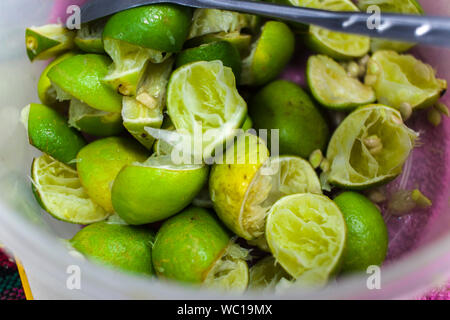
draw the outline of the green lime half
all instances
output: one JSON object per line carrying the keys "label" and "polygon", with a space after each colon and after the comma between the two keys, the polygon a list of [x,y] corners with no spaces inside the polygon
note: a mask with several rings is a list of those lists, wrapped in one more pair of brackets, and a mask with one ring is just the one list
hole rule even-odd
{"label": "green lime half", "polygon": [[241,70],[241,61],[240,54],[234,46],[228,42],[224,41],[219,41],[217,42],[213,42],[201,45],[197,47],[184,50],[177,55],[176,64],[176,68],[180,67],[188,63],[199,61],[211,61],[218,60],[222,61],[223,65],[232,68],[233,71],[238,82],[239,82]]}
{"label": "green lime half", "polygon": [[139,47],[151,49],[162,52],[170,53],[180,51],[187,36],[191,22],[192,13],[190,8],[169,4],[155,4],[126,10],[115,14],[108,21],[103,32],[103,39],[113,39],[122,41]]}
{"label": "green lime half", "polygon": [[53,109],[44,105],[36,104],[30,104],[23,109],[21,113],[21,119],[27,129],[30,144],[45,153],[66,164],[74,165],[73,161],[76,157],[79,150],[83,148],[86,144],[84,139],[79,132],[69,126],[66,120],[63,116]]}
{"label": "green lime half", "polygon": [[[270,146],[272,139],[279,143],[279,153],[287,155],[297,155],[303,158],[308,158],[311,153],[317,149],[325,150],[329,137],[329,130],[328,125],[320,111],[306,92],[296,84],[283,80],[277,80],[270,83],[257,92],[251,100],[249,106],[249,113],[253,121],[253,127],[256,129],[268,129],[267,135]],[[278,130],[278,139],[276,139],[277,132],[270,129]],[[271,136],[275,134],[274,138]]]}
{"label": "green lime half", "polygon": [[185,43],[185,47],[190,48],[199,46],[203,44],[220,41],[226,41],[233,45],[239,52],[242,58],[248,54],[250,48],[252,35],[246,34],[242,34],[237,31],[233,32],[228,33],[224,32],[212,33],[208,34],[189,40]]}
{"label": "green lime half", "polygon": [[103,53],[105,52],[102,39],[103,30],[107,20],[105,19],[100,19],[87,24],[83,24],[79,30],[78,30],[74,41],[78,48],[85,52],[92,53]]}
{"label": "green lime half", "polygon": [[51,24],[38,27],[31,27],[26,29],[25,36],[27,55],[31,61],[38,60],[46,60],[55,56],[74,47],[74,43],[73,41],[75,34],[74,32],[67,29],[62,24]]}
{"label": "green lime half", "polygon": [[56,218],[63,221],[78,224],[89,224],[106,219],[109,215],[106,211],[90,199],[80,182],[76,170],[60,162],[45,154],[33,160],[32,169],[32,174],[33,190],[36,198],[44,210]]}
{"label": "green lime half", "polygon": [[[169,82],[167,96],[167,106],[169,115],[177,131],[189,138],[188,144],[191,148],[191,154],[197,157],[207,158],[211,156],[216,147],[222,146],[225,141],[234,135],[234,129],[240,128],[244,121],[247,113],[246,103],[237,91],[235,78],[231,68],[224,67],[221,61],[201,61],[184,65],[173,72]],[[195,145],[200,144],[195,142],[201,134],[201,150]]]}
{"label": "green lime half", "polygon": [[89,258],[112,267],[117,268],[123,271],[140,274],[151,275],[154,273],[152,265],[151,252],[152,254],[152,245],[154,238],[154,234],[148,229],[107,222],[100,222],[88,226],[79,231],[70,241],[70,244],[78,251]]}
{"label": "green lime half", "polygon": [[123,97],[122,115],[124,126],[136,139],[148,149],[152,147],[155,139],[145,131],[146,126],[157,129],[161,128],[163,120],[163,111],[166,105],[166,93],[168,81],[172,70],[173,59],[169,59],[162,63],[158,64],[151,63],[148,67],[143,82],[139,88],[136,97]]}
{"label": "green lime half", "polygon": [[123,220],[129,224],[136,225],[150,223],[163,220],[179,212],[188,205],[189,205],[205,184],[208,178],[209,170],[208,166],[198,165],[175,165],[171,160],[170,156],[163,156],[161,157],[151,157],[143,163],[133,163],[123,168],[117,176],[112,187],[112,203],[115,210]]}
{"label": "green lime half", "polygon": [[[398,13],[402,14],[419,15],[423,15],[424,11],[420,5],[416,0],[398,0],[394,1],[390,0],[358,0],[358,6],[362,11],[366,11],[371,6],[376,6],[383,12]],[[399,52],[404,52],[412,48],[416,44],[412,43],[401,42],[395,41],[391,41],[383,39],[373,38],[371,41],[371,51],[375,52],[379,50],[393,50]]]}
{"label": "green lime half", "polygon": [[338,271],[342,255],[344,251],[346,240],[346,225],[343,215],[335,203],[325,196],[305,193],[292,195],[284,197],[274,204],[268,216],[266,226],[266,238],[272,253],[278,263],[300,284],[317,286],[324,285],[330,277]]}
{"label": "green lime half", "polygon": [[56,91],[52,85],[50,80],[47,75],[50,69],[62,61],[66,59],[75,55],[75,53],[69,52],[58,57],[49,64],[47,66],[41,74],[39,79],[37,88],[38,90],[38,95],[41,102],[45,105],[54,107],[58,109],[57,106],[59,105],[57,97]]}
{"label": "green lime half", "polygon": [[[312,25],[306,38],[307,43],[311,49],[319,53],[324,54],[336,59],[350,59],[364,56],[370,49],[370,37],[359,36],[336,32]],[[333,11],[359,11],[357,7],[349,0],[334,0],[332,1],[328,1],[320,2],[318,9],[321,9]]]}
{"label": "green lime half", "polygon": [[95,54],[86,54],[84,55],[78,55],[67,58],[50,69],[48,76],[56,90],[59,100],[69,100],[72,98],[78,99],[93,108],[109,112],[120,112],[122,107],[122,97],[101,82],[108,72],[108,68],[112,61],[107,57]]}
{"label": "green lime half", "polygon": [[117,137],[108,137],[91,143],[85,147],[78,153],[77,160],[77,169],[82,184],[91,198],[108,212],[114,212],[111,200],[111,187],[118,173],[124,166],[138,161],[143,162],[148,156],[148,151],[138,143],[132,139]]}
{"label": "green lime half", "polygon": [[209,211],[201,208],[192,207],[166,221],[157,233],[153,249],[153,265],[158,276],[163,278],[198,284],[203,283],[207,286],[218,288],[241,290],[246,288],[248,280],[248,268],[243,257],[242,248],[229,248],[234,245],[227,231]]}
{"label": "green lime half", "polygon": [[330,109],[343,110],[350,110],[360,106],[375,102],[376,98],[374,90],[369,86],[363,84],[356,78],[349,76],[343,67],[332,59],[323,55],[317,55],[309,57],[307,65],[307,79],[310,90],[317,101],[322,105]]}
{"label": "green lime half", "polygon": [[411,55],[403,55],[399,54],[394,51],[378,51],[370,59],[367,67],[366,84],[372,85],[376,93],[378,102],[399,109],[403,103],[407,103],[413,108],[426,108],[434,105],[447,88],[447,84],[446,80],[436,78],[436,71],[429,65],[422,62]]}
{"label": "green lime half", "polygon": [[122,118],[120,113],[116,112],[108,112],[99,110],[92,108],[76,99],[72,99],[70,103],[69,112],[69,125],[85,133],[99,137],[105,137],[119,134],[123,131]]}
{"label": "green lime half", "polygon": [[253,44],[249,55],[242,62],[243,66],[241,83],[247,85],[262,85],[275,78],[281,73],[293,55],[295,46],[295,40],[294,35],[287,25],[281,22],[275,21],[268,21],[262,26],[260,36]]}
{"label": "green lime half", "polygon": [[388,232],[384,221],[380,211],[371,201],[359,193],[353,192],[345,192],[334,198],[334,201],[340,209],[344,216],[347,227],[347,243],[343,258],[342,272],[365,272],[369,266],[374,265],[381,266],[386,257],[388,246]]}
{"label": "green lime half", "polygon": [[239,13],[230,11],[213,9],[196,9],[194,13],[193,20],[188,37],[190,39],[202,36],[209,34],[223,32],[228,33],[235,32],[239,32],[244,29],[254,30],[259,23],[259,19],[257,16]]}
{"label": "green lime half", "polygon": [[404,163],[414,147],[414,143],[418,136],[415,132],[407,127],[403,122],[400,113],[392,108],[380,104],[360,107],[350,114],[339,126],[334,133],[330,141],[327,152],[327,158],[330,164],[330,170],[328,174],[328,181],[344,188],[357,189],[363,189],[388,182],[400,174]]}
{"label": "green lime half", "polygon": [[275,290],[276,287],[282,279],[290,280],[291,276],[278,264],[273,256],[268,256],[263,259],[259,261],[254,265],[250,268],[250,272],[249,289],[256,290]]}

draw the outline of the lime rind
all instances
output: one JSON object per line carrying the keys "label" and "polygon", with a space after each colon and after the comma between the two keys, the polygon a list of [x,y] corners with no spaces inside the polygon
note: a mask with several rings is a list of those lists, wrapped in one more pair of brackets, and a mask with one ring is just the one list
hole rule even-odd
{"label": "lime rind", "polygon": [[254,28],[257,23],[258,18],[256,16],[229,11],[214,9],[196,9],[193,16],[193,21],[189,32],[188,39],[191,39],[213,33],[226,32],[224,33],[238,32],[245,28]]}
{"label": "lime rind", "polygon": [[25,30],[27,54],[31,61],[38,60],[46,60],[55,56],[74,47],[74,41],[75,33],[67,29],[62,24],[51,24],[38,27],[30,27]]}
{"label": "lime rind", "polygon": [[345,248],[346,234],[346,225],[342,213],[334,202],[325,196],[305,193],[286,196],[274,204],[267,219],[266,230],[266,237],[271,250],[278,263],[296,280],[296,284],[307,286],[323,286],[331,276],[335,274],[340,264],[341,257]]}
{"label": "lime rind", "polygon": [[70,126],[75,128],[80,131],[96,136],[101,137],[116,135],[123,131],[122,118],[120,113],[103,111],[92,108],[76,99],[72,99],[69,108],[69,118],[68,122]]}
{"label": "lime rind", "polygon": [[107,218],[109,214],[91,200],[82,186],[76,171],[70,167],[45,154],[40,157],[33,160],[32,173],[33,184],[37,198],[40,203],[46,211],[56,218],[66,222],[78,224],[88,224],[100,221]]}
{"label": "lime rind", "polygon": [[247,288],[249,281],[249,269],[246,260],[249,260],[249,251],[241,247],[232,240],[229,246],[225,250],[224,254],[215,262],[208,272],[203,282],[204,286],[223,291],[244,292]]}
{"label": "lime rind", "polygon": [[447,84],[446,80],[436,78],[436,71],[429,65],[417,59],[411,55],[403,54],[399,54],[394,51],[378,51],[370,58],[367,68],[366,84],[369,77],[374,77],[373,86],[379,103],[388,105],[399,110],[402,104],[407,103],[413,108],[426,108],[434,105],[447,88]]}
{"label": "lime rind", "polygon": [[239,224],[250,234],[252,239],[256,239],[264,235],[264,227],[267,214],[274,203],[284,196],[299,193],[308,193],[322,194],[320,183],[317,174],[308,162],[300,157],[290,156],[270,157],[257,172],[250,183],[241,206],[239,218]]}
{"label": "lime rind", "polygon": [[[209,62],[201,61],[185,65],[175,70],[169,81],[167,106],[169,115],[175,127],[179,133],[190,138],[186,146],[191,147],[191,153],[194,157],[209,158],[213,153],[216,147],[220,146],[235,134],[234,130],[240,128],[245,119],[247,112],[247,105],[236,89],[236,81],[232,69],[228,67],[224,67],[222,61],[213,61]],[[201,150],[194,143],[199,133],[202,137]]]}
{"label": "lime rind", "polygon": [[[350,189],[364,189],[388,182],[400,174],[404,163],[414,147],[418,134],[409,128],[402,122],[401,114],[395,109],[382,105],[369,105],[358,108],[347,117],[339,126],[334,133],[330,141],[327,152],[327,158],[331,165],[327,175],[329,183]],[[372,152],[365,142],[369,137],[377,137],[381,148],[379,152]]]}
{"label": "lime rind", "polygon": [[343,110],[350,110],[362,105],[366,105],[375,102],[376,98],[374,90],[369,86],[363,84],[356,78],[349,76],[343,67],[332,59],[323,55],[317,55],[309,57],[307,65],[307,81],[312,93],[317,101],[322,105],[330,109]]}
{"label": "lime rind", "polygon": [[108,73],[103,80],[107,84],[116,91],[125,96],[135,96],[139,85],[144,75],[149,62],[156,63],[160,63],[167,59],[170,55],[156,50],[145,48],[130,44],[126,42],[108,38],[104,38],[104,46],[105,50],[112,59],[113,63],[110,67]]}

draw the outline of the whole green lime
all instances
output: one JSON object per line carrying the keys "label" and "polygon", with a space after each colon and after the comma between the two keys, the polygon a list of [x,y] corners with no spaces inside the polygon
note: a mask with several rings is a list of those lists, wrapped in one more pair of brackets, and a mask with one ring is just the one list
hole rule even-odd
{"label": "whole green lime", "polygon": [[153,233],[147,229],[125,225],[105,222],[99,222],[90,225],[84,228],[75,235],[70,241],[74,248],[89,258],[113,267],[129,272],[150,275],[154,273],[151,257],[152,255],[152,243],[154,239]]}
{"label": "whole green lime", "polygon": [[283,80],[276,80],[263,88],[255,94],[250,103],[249,114],[253,121],[253,127],[256,129],[268,129],[268,141],[271,145],[272,135],[271,129],[279,129],[279,154],[297,155],[306,159],[316,149],[324,150],[328,142],[329,136],[329,130],[328,125],[321,113],[307,93],[300,87],[294,83]]}
{"label": "whole green lime", "polygon": [[167,52],[177,52],[181,50],[184,42],[187,37],[192,17],[192,11],[190,8],[169,4],[156,4],[126,10],[113,15],[107,22],[103,32],[103,39],[108,38],[119,40],[142,47]]}
{"label": "whole green lime", "polygon": [[86,191],[93,201],[100,205],[108,212],[113,212],[113,208],[111,200],[111,187],[118,173],[125,165],[137,162],[143,162],[149,155],[147,150],[136,141],[131,139],[120,137],[108,137],[91,143],[82,149],[77,156],[77,169],[81,183]]}
{"label": "whole green lime", "polygon": [[212,213],[204,209],[195,207],[190,207],[181,213],[171,218],[165,222],[157,234],[154,242],[152,258],[155,271],[158,276],[170,279],[193,283],[199,283],[203,282],[214,263],[217,260],[223,255],[230,242],[230,237],[226,230]]}
{"label": "whole green lime", "polygon": [[176,68],[188,63],[199,61],[208,61],[221,60],[224,66],[230,67],[233,71],[238,82],[240,78],[241,66],[241,60],[240,55],[237,49],[230,43],[226,41],[218,41],[210,43],[204,44],[197,47],[184,50],[177,55],[176,64]]}
{"label": "whole green lime", "polygon": [[347,227],[347,242],[343,257],[342,272],[347,272],[366,271],[367,267],[374,265],[381,265],[385,259],[388,247],[388,234],[386,226],[380,211],[371,201],[359,193],[353,192],[344,192],[335,198],[334,201],[338,206],[343,214]]}
{"label": "whole green lime", "polygon": [[22,116],[23,120],[27,126],[28,132],[28,136],[30,144],[45,153],[66,164],[75,165],[71,162],[76,158],[77,154],[86,144],[84,139],[79,132],[69,126],[65,118],[55,110],[47,106],[39,104],[31,104],[22,110]]}

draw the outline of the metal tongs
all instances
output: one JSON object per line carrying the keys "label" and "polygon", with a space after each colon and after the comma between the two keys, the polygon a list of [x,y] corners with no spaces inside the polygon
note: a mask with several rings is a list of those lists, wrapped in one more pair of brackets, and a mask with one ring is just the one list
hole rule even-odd
{"label": "metal tongs", "polygon": [[316,25],[334,31],[409,42],[414,42],[432,45],[450,47],[450,18],[444,17],[409,15],[383,13],[379,16],[378,23],[374,26],[374,15],[358,12],[337,12],[282,5],[258,1],[240,0],[93,0],[87,2],[81,9],[81,19],[83,23],[98,19],[130,8],[159,3],[171,3],[196,8],[207,8],[220,9],[252,14],[299,23]]}

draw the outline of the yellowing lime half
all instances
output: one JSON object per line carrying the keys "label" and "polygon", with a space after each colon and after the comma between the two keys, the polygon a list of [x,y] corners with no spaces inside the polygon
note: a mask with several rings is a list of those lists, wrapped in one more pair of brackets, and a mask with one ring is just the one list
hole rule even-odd
{"label": "yellowing lime half", "polygon": [[75,170],[45,154],[40,157],[33,160],[32,169],[33,190],[38,201],[45,210],[57,219],[72,223],[81,224],[88,224],[106,219],[110,215],[104,209],[91,200],[81,184],[76,170]]}
{"label": "yellowing lime half", "polygon": [[274,204],[268,215],[266,226],[266,236],[270,249],[278,263],[300,284],[309,285],[323,285],[338,269],[346,240],[346,225],[342,213],[333,201],[323,195],[307,194],[296,194],[282,198]]}
{"label": "yellowing lime half", "polygon": [[403,55],[399,54],[394,51],[378,51],[370,58],[367,69],[366,83],[373,85],[379,103],[385,104],[398,109],[403,103],[407,103],[414,108],[425,108],[434,105],[447,88],[447,84],[446,80],[436,78],[436,72],[431,66],[422,62],[411,55]]}
{"label": "yellowing lime half", "polygon": [[378,104],[361,107],[352,112],[339,126],[334,133],[330,141],[327,152],[327,158],[330,163],[330,170],[328,174],[328,179],[331,183],[345,188],[356,189],[363,189],[390,181],[402,172],[402,167],[414,147],[414,143],[418,135],[402,122],[401,114],[393,108]]}
{"label": "yellowing lime half", "polygon": [[[189,137],[192,155],[208,158],[212,155],[216,147],[222,146],[225,141],[234,135],[234,129],[240,128],[244,121],[247,113],[247,105],[236,89],[236,83],[232,68],[224,67],[221,61],[201,61],[184,65],[173,72],[169,82],[167,96],[167,106],[169,115],[177,131]],[[200,144],[200,148],[196,148],[196,143]],[[202,143],[196,142],[200,138]]]}
{"label": "yellowing lime half", "polygon": [[67,29],[61,24],[51,24],[38,27],[31,27],[26,29],[25,36],[27,54],[30,60],[46,60],[55,56],[74,47],[73,39],[75,35],[74,32]]}
{"label": "yellowing lime half", "polygon": [[346,110],[354,108],[358,106],[375,102],[376,98],[375,93],[371,87],[363,84],[356,78],[349,76],[343,67],[332,59],[323,55],[317,55],[309,57],[307,65],[307,81],[313,95],[320,104],[331,109],[342,110]]}

